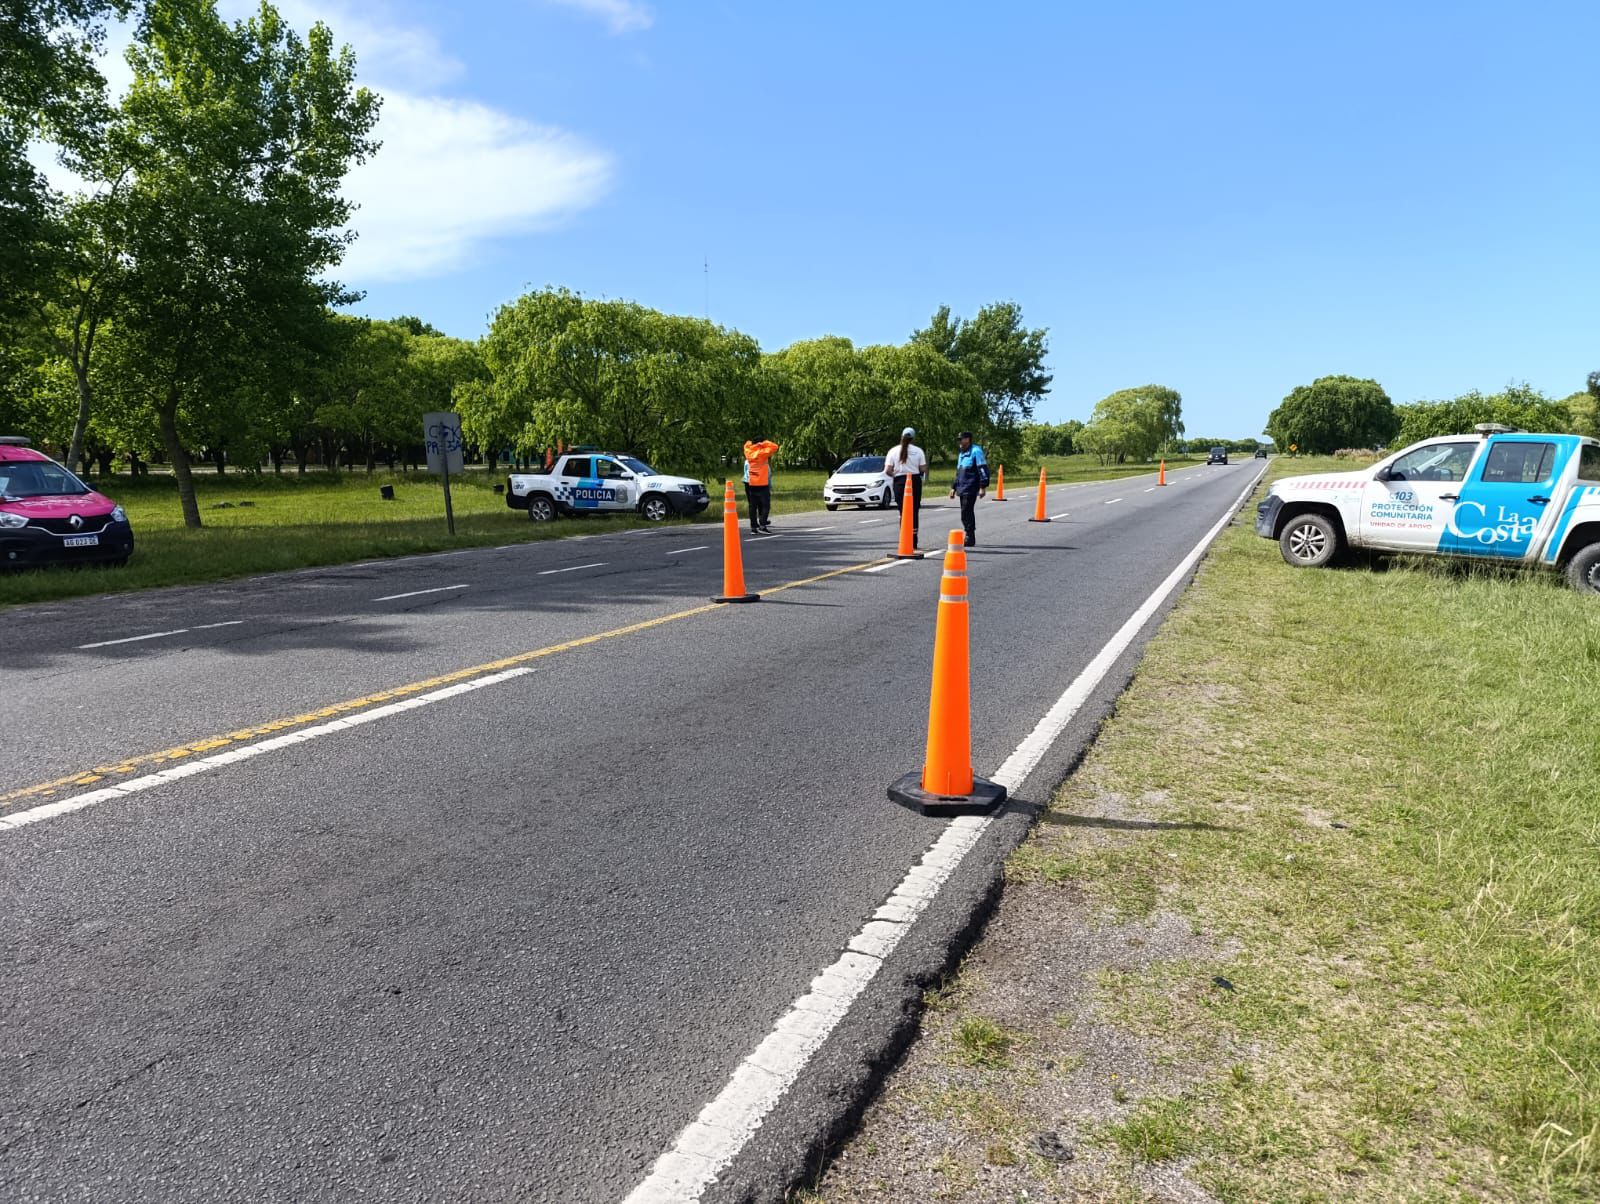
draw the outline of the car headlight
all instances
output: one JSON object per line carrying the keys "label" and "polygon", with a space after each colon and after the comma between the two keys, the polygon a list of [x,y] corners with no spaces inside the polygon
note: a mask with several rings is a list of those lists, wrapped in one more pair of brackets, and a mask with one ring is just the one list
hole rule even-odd
{"label": "car headlight", "polygon": [[117,522],[122,522],[127,521],[126,513],[123,507],[116,505],[110,515],[112,521]]}
{"label": "car headlight", "polygon": [[874,487],[881,487],[889,483],[888,482],[887,478],[879,478],[874,483]]}
{"label": "car headlight", "polygon": [[0,512],[0,529],[19,529],[28,525],[28,519],[23,515],[4,512]]}
{"label": "car headlight", "polygon": [[680,484],[676,487],[678,491],[690,494],[694,494],[698,492],[701,487],[694,483]]}

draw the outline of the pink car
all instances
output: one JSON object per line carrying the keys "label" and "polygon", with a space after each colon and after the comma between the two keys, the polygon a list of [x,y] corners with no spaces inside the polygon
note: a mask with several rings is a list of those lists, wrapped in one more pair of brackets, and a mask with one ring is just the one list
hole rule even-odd
{"label": "pink car", "polygon": [[124,564],[132,553],[135,540],[123,508],[108,497],[92,490],[63,466],[27,446],[28,440],[14,436],[0,436],[0,568],[20,568],[55,563]]}

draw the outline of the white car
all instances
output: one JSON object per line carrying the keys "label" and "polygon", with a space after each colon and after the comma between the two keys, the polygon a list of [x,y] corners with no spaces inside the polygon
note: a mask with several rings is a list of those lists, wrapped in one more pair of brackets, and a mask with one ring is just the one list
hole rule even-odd
{"label": "white car", "polygon": [[894,491],[891,479],[884,474],[884,456],[859,456],[846,461],[829,477],[824,486],[824,502],[827,509],[834,512],[840,505],[854,505],[863,508],[874,507],[886,509],[894,505]]}

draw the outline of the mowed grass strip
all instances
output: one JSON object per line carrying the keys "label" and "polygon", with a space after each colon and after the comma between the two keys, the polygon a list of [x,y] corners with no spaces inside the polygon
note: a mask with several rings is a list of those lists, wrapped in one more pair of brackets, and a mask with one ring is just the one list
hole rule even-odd
{"label": "mowed grass strip", "polygon": [[[506,475],[476,469],[451,482],[456,535],[447,534],[441,483],[427,474],[291,472],[281,475],[195,471],[196,492],[204,525],[198,532],[184,528],[175,483],[170,476],[91,478],[89,484],[124,505],[135,531],[136,551],[128,566],[116,569],[47,569],[0,573],[0,606],[159,586],[198,583],[259,574],[461,548],[491,546],[650,525],[634,514],[534,523],[491,490]],[[779,468],[775,476],[773,513],[786,514],[820,510],[825,472]],[[1149,472],[1149,465],[1100,466],[1092,456],[1052,457],[1047,461],[1053,482],[1091,481]],[[707,479],[712,504],[695,522],[721,521],[722,482]],[[949,469],[935,469],[934,489],[948,488]],[[1018,489],[1037,481],[1037,464],[1028,479],[1010,482]],[[394,501],[380,498],[383,485],[394,486]],[[743,516],[743,490],[734,476]]]}
{"label": "mowed grass strip", "polygon": [[[1210,966],[1175,962],[1144,973],[1106,975],[1104,1004],[1125,1025],[1186,1055],[1209,1049],[1212,1069],[1180,1101],[1151,1100],[1105,1135],[1136,1157],[1158,1158],[1166,1148],[1195,1158],[1189,1175],[1224,1200],[1597,1200],[1600,1186],[1600,606],[1563,588],[1555,575],[1520,575],[1432,560],[1382,561],[1331,571],[1295,571],[1248,528],[1251,512],[1222,538],[1197,582],[1149,648],[1130,694],[1052,810],[1068,817],[1112,796],[1135,801],[1146,818],[1196,827],[1119,831],[1090,842],[1074,827],[1044,825],[1018,858],[1039,865],[1068,856],[1073,876],[1112,911],[1175,909],[1234,957]],[[1149,1138],[1181,1111],[1179,1146]],[[1319,466],[1275,464],[1278,475]]]}
{"label": "mowed grass strip", "polygon": [[[1085,759],[1008,864],[1001,904],[958,976],[933,998],[923,1033],[813,1197],[834,1204],[894,1199],[1135,1201],[1188,1198],[1185,1179],[1223,1202],[1594,1201],[1600,1189],[1600,607],[1543,576],[1413,557],[1318,571],[1292,569],[1252,530],[1253,504],[1221,538],[1143,658],[1135,679]],[[1348,467],[1305,460],[1273,464],[1274,475]],[[1048,1155],[1053,1136],[1076,1149],[1070,1162]],[[992,1132],[972,1129],[976,1115],[1007,1118]],[[959,1116],[931,1104],[960,1097]],[[1016,1160],[991,1156],[1000,1141]]]}

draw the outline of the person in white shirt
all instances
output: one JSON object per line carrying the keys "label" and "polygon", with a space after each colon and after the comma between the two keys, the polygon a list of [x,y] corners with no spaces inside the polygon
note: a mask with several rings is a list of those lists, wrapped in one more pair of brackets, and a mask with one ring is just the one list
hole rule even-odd
{"label": "person in white shirt", "polygon": [[885,458],[884,472],[893,479],[897,505],[903,512],[908,479],[911,483],[914,547],[918,546],[920,508],[928,464],[924,451],[912,442],[917,432],[909,426],[903,430],[899,444],[889,450]]}

